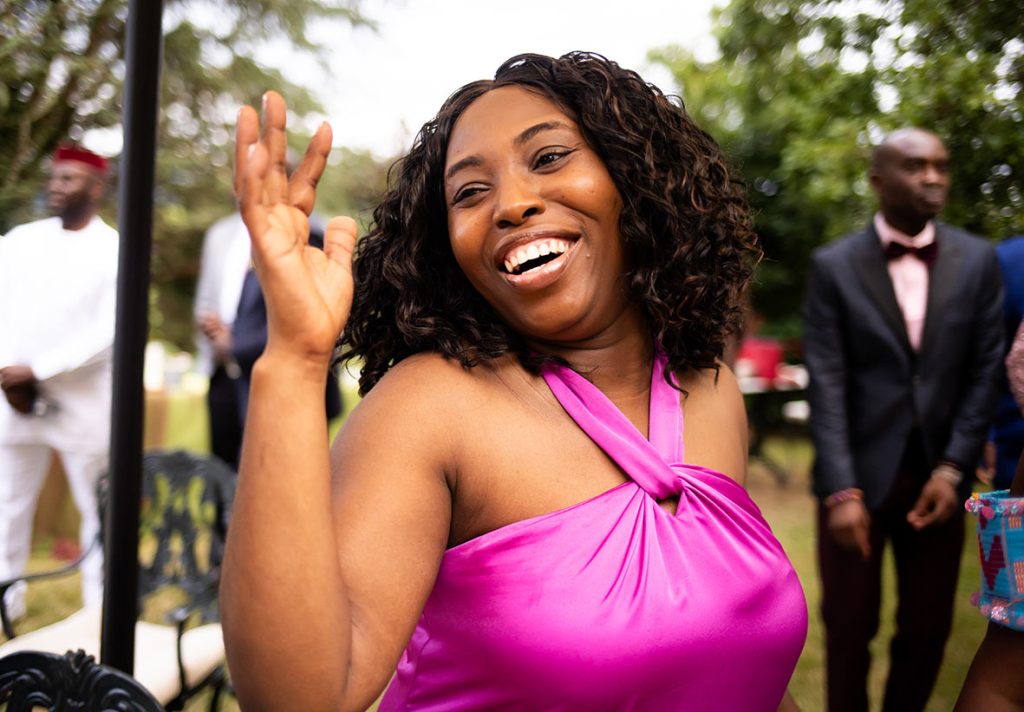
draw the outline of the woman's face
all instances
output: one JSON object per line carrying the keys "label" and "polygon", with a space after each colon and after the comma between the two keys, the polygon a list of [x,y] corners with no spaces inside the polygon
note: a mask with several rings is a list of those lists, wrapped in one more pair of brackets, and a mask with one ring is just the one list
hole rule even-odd
{"label": "woman's face", "polygon": [[567,343],[591,340],[624,321],[623,315],[630,312],[624,282],[625,262],[618,224],[623,202],[605,166],[584,139],[576,123],[546,97],[518,86],[494,88],[474,101],[459,118],[451,134],[446,158],[445,185],[449,233],[454,256],[471,283],[511,327],[530,340]]}

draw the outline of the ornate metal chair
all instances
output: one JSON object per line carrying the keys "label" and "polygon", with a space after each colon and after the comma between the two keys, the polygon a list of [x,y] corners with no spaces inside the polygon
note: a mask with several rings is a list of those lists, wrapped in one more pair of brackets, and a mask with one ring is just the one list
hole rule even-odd
{"label": "ornate metal chair", "polygon": [[[225,656],[217,605],[220,570],[226,530],[234,494],[235,472],[218,458],[181,451],[156,451],[144,455],[139,551],[140,601],[144,610],[163,607],[165,625],[139,621],[136,625],[135,678],[170,710],[181,710],[186,700],[205,687],[213,686],[210,709],[216,709],[225,680]],[[14,638],[3,607],[3,592],[17,580],[35,580],[67,573],[69,566],[61,570],[0,582],[0,612],[11,640],[0,646],[0,656],[23,650],[39,650],[57,653],[80,649],[93,656],[99,653],[101,613],[99,607],[85,608],[56,623]],[[170,607],[158,605],[174,599]],[[106,501],[101,485],[101,503]]]}
{"label": "ornate metal chair", "polygon": [[164,712],[163,706],[133,678],[118,670],[96,663],[94,658],[81,650],[67,652],[63,656],[52,653],[33,651],[16,652],[0,659],[0,705],[6,704],[7,712],[30,712],[41,707],[54,712],[73,710],[80,712]]}

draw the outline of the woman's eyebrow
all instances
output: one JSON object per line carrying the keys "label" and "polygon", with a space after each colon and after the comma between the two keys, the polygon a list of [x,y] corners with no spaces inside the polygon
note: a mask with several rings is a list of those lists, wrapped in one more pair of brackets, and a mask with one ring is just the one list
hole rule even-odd
{"label": "woman's eyebrow", "polygon": [[550,121],[536,124],[526,129],[517,136],[514,140],[514,144],[521,145],[525,143],[542,131],[551,130],[562,128],[568,128],[567,124],[557,121]]}
{"label": "woman's eyebrow", "polygon": [[450,166],[445,175],[445,180],[449,180],[458,172],[465,168],[477,166],[481,165],[483,161],[479,156],[473,155],[458,161],[454,165]]}
{"label": "woman's eyebrow", "polygon": [[[543,131],[569,128],[568,124],[558,121],[549,121],[539,123],[531,126],[523,131],[513,139],[513,143],[518,146],[522,145]],[[445,174],[445,179],[449,180],[457,173],[465,168],[478,166],[482,164],[482,160],[478,155],[473,155],[458,161],[448,168]]]}

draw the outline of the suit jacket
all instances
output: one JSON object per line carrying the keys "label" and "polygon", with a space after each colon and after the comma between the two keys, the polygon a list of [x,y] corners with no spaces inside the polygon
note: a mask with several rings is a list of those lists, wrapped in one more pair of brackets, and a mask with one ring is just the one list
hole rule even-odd
{"label": "suit jacket", "polygon": [[[998,397],[991,436],[997,447],[995,477],[993,483],[999,488],[1008,487],[1015,473],[1024,443],[1024,417],[1019,404],[1012,393],[1005,372],[999,379]],[[1004,335],[1006,339],[1006,350],[1010,348],[1024,316],[1024,235],[1017,235],[996,244],[995,248],[1001,269],[1005,290],[1004,315]]]}
{"label": "suit jacket", "polygon": [[813,475],[815,493],[820,497],[844,488],[859,487],[865,492],[865,505],[875,510],[886,498],[915,424],[919,427],[928,464],[933,467],[940,460],[951,460],[966,469],[961,495],[966,495],[971,483],[970,473],[984,443],[993,410],[1003,351],[1003,286],[994,250],[987,241],[953,227],[937,223],[938,256],[930,271],[925,323],[919,352],[913,352],[895,295],[881,242],[873,226],[815,250],[804,311],[804,352],[810,376],[808,397],[811,408],[810,429],[816,453]]}

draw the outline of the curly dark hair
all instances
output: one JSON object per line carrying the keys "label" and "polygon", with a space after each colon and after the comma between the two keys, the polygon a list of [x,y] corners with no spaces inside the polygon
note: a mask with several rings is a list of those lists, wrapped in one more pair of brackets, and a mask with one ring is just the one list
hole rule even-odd
{"label": "curly dark hair", "polygon": [[456,262],[449,242],[444,184],[446,154],[453,127],[466,108],[481,95],[498,87],[517,85],[542,93],[577,123],[585,140],[603,161],[624,202],[619,225],[629,269],[624,279],[630,294],[639,303],[653,336],[666,352],[673,372],[681,373],[690,368],[715,368],[728,334],[738,329],[741,316],[739,298],[760,255],[742,182],[732,175],[716,142],[691,119],[680,102],[671,100],[636,74],[597,54],[575,52],[556,58],[527,53],[509,59],[497,70],[494,80],[469,83],[450,96],[436,116],[421,129],[410,152],[391,168],[388,190],[373,214],[374,225],[357,247],[355,274],[358,287],[348,324],[339,344],[339,361],[361,357],[360,394],[366,394],[393,365],[416,352],[434,351],[470,367],[515,352],[525,367],[536,373],[544,359],[528,352],[523,338],[509,327],[471,285]]}

